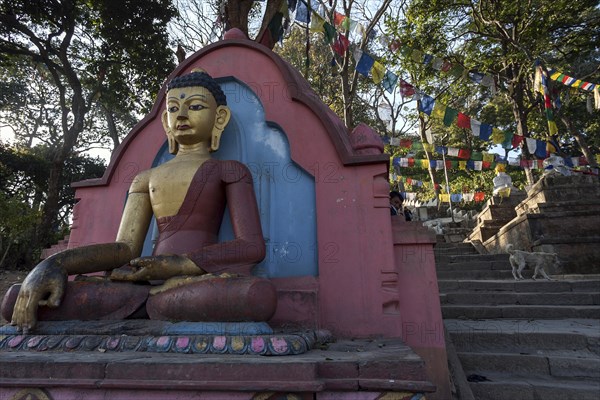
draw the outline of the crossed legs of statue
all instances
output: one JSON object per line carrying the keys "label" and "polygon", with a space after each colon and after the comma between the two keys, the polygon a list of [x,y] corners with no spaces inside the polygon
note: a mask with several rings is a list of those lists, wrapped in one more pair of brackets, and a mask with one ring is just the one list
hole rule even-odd
{"label": "crossed legs of statue", "polygon": [[[68,282],[64,297],[59,307],[53,308],[42,306],[38,308],[38,320],[120,320],[130,318],[146,318],[169,321],[221,321],[225,322],[266,321],[274,314],[276,303],[276,294],[274,286],[269,280],[251,276],[229,277],[213,276],[202,279],[188,280],[182,277],[182,281],[161,290],[156,286],[100,280],[88,280]],[[21,284],[12,286],[4,297],[1,308],[2,317],[10,321]]]}

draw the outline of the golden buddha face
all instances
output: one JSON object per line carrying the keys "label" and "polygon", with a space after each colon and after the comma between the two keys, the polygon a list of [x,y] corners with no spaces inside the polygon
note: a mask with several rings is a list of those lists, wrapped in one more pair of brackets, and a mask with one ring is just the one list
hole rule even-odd
{"label": "golden buddha face", "polygon": [[221,135],[230,118],[230,111],[228,107],[223,105],[218,106],[214,97],[207,88],[199,86],[173,88],[167,92],[166,109],[163,113],[163,124],[169,139],[169,151],[176,154],[178,145],[192,145],[204,142],[210,145],[210,151],[218,150]]}

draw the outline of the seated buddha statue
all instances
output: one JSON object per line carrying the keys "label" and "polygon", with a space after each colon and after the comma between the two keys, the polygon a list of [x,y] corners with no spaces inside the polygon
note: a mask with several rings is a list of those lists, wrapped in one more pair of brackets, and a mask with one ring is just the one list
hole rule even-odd
{"label": "seated buddha statue", "polygon": [[[115,242],[72,248],[45,259],[30,272],[21,285],[15,285],[7,292],[2,305],[2,315],[19,329],[26,332],[34,328],[38,320],[81,320],[141,318],[177,321],[267,321],[275,311],[276,297],[274,285],[267,279],[250,276],[251,268],[265,258],[265,247],[251,175],[247,167],[236,161],[220,161],[211,158],[210,153],[218,149],[221,135],[231,116],[224,94],[217,82],[204,71],[195,70],[188,74],[174,78],[167,86],[166,110],[161,114],[170,150],[176,156],[167,162],[138,174],[131,184]],[[141,257],[144,240],[153,214],[157,220],[159,235],[151,256]],[[218,233],[227,204],[235,239],[218,243]],[[105,276],[68,281],[68,275],[85,274],[106,271]]]}

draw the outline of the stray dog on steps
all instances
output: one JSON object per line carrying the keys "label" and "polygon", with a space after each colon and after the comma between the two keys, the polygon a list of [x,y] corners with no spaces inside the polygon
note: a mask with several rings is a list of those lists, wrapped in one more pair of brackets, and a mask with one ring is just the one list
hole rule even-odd
{"label": "stray dog on steps", "polygon": [[548,280],[552,280],[545,271],[546,266],[552,267],[556,269],[559,265],[559,261],[555,253],[533,252],[528,252],[519,250],[515,250],[511,244],[508,244],[505,248],[506,252],[510,254],[509,261],[512,267],[512,273],[515,280],[524,279],[522,275],[522,270],[528,265],[534,268],[534,273],[532,277],[535,280],[539,273],[544,278]]}

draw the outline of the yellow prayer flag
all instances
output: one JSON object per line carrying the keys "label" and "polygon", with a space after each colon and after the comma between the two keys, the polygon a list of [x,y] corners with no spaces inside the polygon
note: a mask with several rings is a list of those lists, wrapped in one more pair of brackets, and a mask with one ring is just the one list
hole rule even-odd
{"label": "yellow prayer flag", "polygon": [[439,101],[435,101],[431,116],[435,118],[442,119],[444,118],[447,106]]}
{"label": "yellow prayer flag", "polygon": [[571,85],[571,86],[575,88],[577,88],[581,85],[582,81],[578,79]]}
{"label": "yellow prayer flag", "polygon": [[600,154],[596,154],[595,156],[597,163],[600,163]]}
{"label": "yellow prayer flag", "polygon": [[494,127],[492,130],[492,142],[495,144],[501,144],[504,142],[505,138],[504,132],[503,132],[499,129]]}
{"label": "yellow prayer flag", "polygon": [[[433,152],[435,150],[435,146],[433,144],[427,143],[423,143],[423,147],[425,151],[429,152]],[[428,160],[423,160],[426,161]]]}
{"label": "yellow prayer flag", "polygon": [[429,161],[427,159],[423,159],[419,161],[421,161],[421,167],[426,169],[427,168],[429,167]]}
{"label": "yellow prayer flag", "polygon": [[440,194],[440,201],[443,202],[449,203],[450,201],[450,194]]}
{"label": "yellow prayer flag", "polygon": [[557,126],[555,122],[556,121],[548,121],[549,132],[551,136],[557,134],[558,130]]}
{"label": "yellow prayer flag", "polygon": [[310,30],[313,32],[324,32],[324,25],[325,21],[320,15],[315,12],[311,13]]}
{"label": "yellow prayer flag", "polygon": [[467,162],[465,161],[459,161],[459,169],[462,170],[466,170],[466,168]]}
{"label": "yellow prayer flag", "polygon": [[419,50],[415,49],[414,48],[411,54],[411,59],[416,62],[422,63],[423,61],[423,52]]}
{"label": "yellow prayer flag", "polygon": [[552,74],[551,77],[552,80],[556,80],[561,74],[561,72],[556,72]]}
{"label": "yellow prayer flag", "polygon": [[372,78],[375,84],[379,84],[383,79],[385,75],[386,69],[382,64],[377,61],[374,61],[373,67],[371,69]]}
{"label": "yellow prayer flag", "polygon": [[486,153],[484,151],[483,156],[483,161],[489,162],[493,162],[495,158],[494,154]]}

